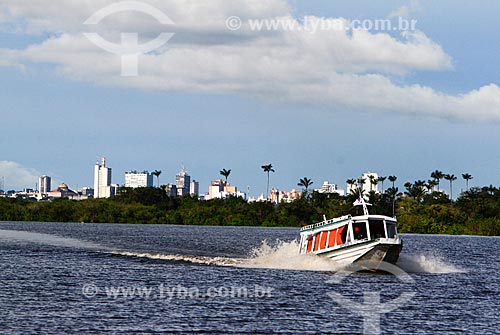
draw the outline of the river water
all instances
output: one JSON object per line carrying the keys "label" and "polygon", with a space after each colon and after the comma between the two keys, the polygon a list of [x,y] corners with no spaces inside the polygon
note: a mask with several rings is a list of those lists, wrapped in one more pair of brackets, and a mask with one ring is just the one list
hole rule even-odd
{"label": "river water", "polygon": [[397,275],[340,271],[331,261],[318,257],[297,255],[298,229],[102,224],[32,223],[0,223],[0,333],[5,334],[352,334],[500,334],[500,238],[453,236],[403,235],[404,248],[399,261]]}

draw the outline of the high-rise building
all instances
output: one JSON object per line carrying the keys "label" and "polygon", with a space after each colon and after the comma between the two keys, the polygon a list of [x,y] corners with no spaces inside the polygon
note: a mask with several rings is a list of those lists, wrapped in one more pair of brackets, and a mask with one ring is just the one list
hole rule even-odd
{"label": "high-rise building", "polygon": [[176,176],[176,181],[177,195],[180,196],[189,195],[190,193],[190,187],[191,179],[189,175],[188,175],[184,166],[183,166],[181,170]]}
{"label": "high-rise building", "polygon": [[44,176],[39,177],[39,184],[38,182],[39,188],[39,193],[42,194],[46,194],[51,191],[51,177],[47,176],[44,175]]}
{"label": "high-rise building", "polygon": [[132,172],[126,172],[125,175],[125,187],[135,188],[142,187],[153,187],[153,175],[147,171],[140,172],[134,171],[130,171]]}
{"label": "high-rise building", "polygon": [[94,169],[94,198],[109,198],[112,194],[111,185],[112,169],[107,167],[106,166],[106,159],[102,157],[102,163],[96,162]]}
{"label": "high-rise building", "polygon": [[199,182],[192,180],[190,184],[190,195],[193,195],[198,196],[199,194]]}

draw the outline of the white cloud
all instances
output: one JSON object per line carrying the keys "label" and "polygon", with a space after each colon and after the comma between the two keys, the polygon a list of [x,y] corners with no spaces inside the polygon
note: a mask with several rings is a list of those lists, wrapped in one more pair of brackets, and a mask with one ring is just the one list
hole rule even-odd
{"label": "white cloud", "polygon": [[25,167],[16,162],[10,161],[0,161],[0,180],[3,180],[5,190],[15,189],[16,190],[20,190],[26,188],[34,188],[38,180],[40,173],[33,169]]}
{"label": "white cloud", "polygon": [[0,48],[0,67],[17,67],[21,69],[25,67],[20,64],[19,59],[20,54],[16,51],[14,50],[4,49]]}
{"label": "white cloud", "polygon": [[388,16],[388,18],[394,18],[399,17],[408,18],[415,14],[417,12],[421,10],[422,8],[421,4],[419,0],[411,0],[409,4],[407,5],[402,6],[391,12]]}
{"label": "white cloud", "polygon": [[[277,0],[264,2],[224,0],[201,2],[192,0],[178,1],[149,1],[169,15],[176,24],[176,36],[159,52],[140,56],[138,77],[124,78],[120,76],[120,58],[96,47],[81,34],[83,28],[80,22],[111,1],[97,0],[84,2],[63,0],[57,1],[39,0],[48,6],[33,6],[28,1],[5,0],[13,16],[24,18],[30,28],[63,32],[20,52],[18,61],[54,64],[61,75],[77,80],[83,80],[102,84],[152,90],[177,90],[195,92],[233,93],[286,103],[318,104],[353,110],[384,111],[407,114],[419,114],[468,120],[500,120],[500,88],[494,83],[461,95],[445,94],[426,86],[397,84],[389,78],[396,75],[403,82],[406,75],[416,71],[442,71],[452,69],[452,60],[439,45],[420,32],[407,32],[397,37],[384,33],[374,33],[360,30],[348,31],[320,30],[314,33],[301,30],[260,32],[250,31],[246,24],[241,31],[233,32],[224,28],[227,16],[240,15],[243,19],[279,17],[294,20],[286,2]],[[119,25],[125,24],[140,32],[156,36],[158,27],[141,18],[129,14],[104,26],[99,32],[116,38],[122,30]],[[418,8],[416,1],[411,8]],[[325,20],[346,20],[330,18]]]}

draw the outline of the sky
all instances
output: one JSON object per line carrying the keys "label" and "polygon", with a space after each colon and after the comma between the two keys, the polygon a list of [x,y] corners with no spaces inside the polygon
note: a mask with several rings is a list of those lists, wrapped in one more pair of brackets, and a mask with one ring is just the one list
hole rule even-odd
{"label": "sky", "polygon": [[[93,164],[104,155],[113,171],[113,183],[124,184],[124,171],[161,169],[160,183],[173,183],[182,164],[205,192],[211,180],[218,179],[220,169],[231,169],[230,182],[254,196],[266,191],[266,177],[260,165],[272,164],[271,185],[283,190],[295,189],[300,178],[310,177],[318,188],[326,179],[345,189],[345,181],[368,171],[384,175],[397,175],[400,189],[405,182],[428,178],[435,169],[461,177],[462,172],[473,176],[470,186],[500,185],[500,156],[496,150],[500,140],[500,22],[496,19],[500,6],[497,0],[383,1],[270,0],[266,1],[216,0],[203,2],[192,0],[146,0],[142,1],[0,0],[0,177],[5,189],[34,188],[39,175],[51,175],[55,183],[64,182],[74,189],[93,185]],[[162,46],[138,55],[136,75],[123,76],[121,55],[108,52],[83,33],[93,33],[118,46],[124,33],[136,33],[142,46],[165,33],[173,34]],[[388,19],[395,25],[401,20],[416,20],[415,29],[331,29],[335,24],[372,23]],[[250,24],[262,19],[285,22],[290,25],[258,30]],[[129,10],[138,7],[154,9],[170,18],[169,25],[143,11]],[[96,25],[84,23],[102,8],[109,10]],[[465,182],[459,177],[453,190],[465,188]],[[311,22],[323,26],[313,32]],[[231,26],[235,16],[242,26]]]}

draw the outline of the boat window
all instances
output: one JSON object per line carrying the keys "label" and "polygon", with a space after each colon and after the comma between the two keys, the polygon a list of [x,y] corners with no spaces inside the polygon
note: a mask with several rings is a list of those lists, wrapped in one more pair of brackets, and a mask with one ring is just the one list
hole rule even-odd
{"label": "boat window", "polygon": [[387,228],[387,232],[388,238],[394,238],[396,234],[396,226],[395,222],[388,221],[386,222]]}
{"label": "boat window", "polygon": [[385,238],[385,232],[383,220],[369,220],[369,226],[371,239]]}
{"label": "boat window", "polygon": [[347,242],[347,233],[348,229],[346,229],[346,226],[343,226],[338,229],[337,238],[337,245],[341,245]]}
{"label": "boat window", "polygon": [[368,238],[367,231],[366,222],[354,222],[352,226],[353,226],[353,232],[355,241],[356,240],[361,240],[366,239]]}

